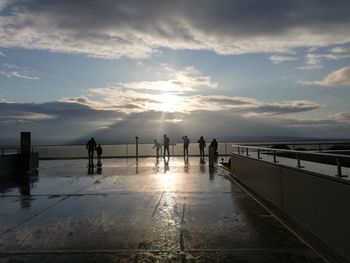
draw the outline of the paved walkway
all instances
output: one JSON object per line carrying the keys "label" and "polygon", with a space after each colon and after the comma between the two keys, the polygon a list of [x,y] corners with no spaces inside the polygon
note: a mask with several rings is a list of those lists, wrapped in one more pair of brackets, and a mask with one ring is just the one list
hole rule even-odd
{"label": "paved walkway", "polygon": [[154,158],[143,158],[137,166],[133,160],[121,159],[104,159],[103,170],[89,175],[85,160],[72,160],[40,161],[39,177],[31,182],[0,181],[0,262],[256,262],[324,262],[320,257],[290,232],[276,219],[231,181],[228,173],[219,167],[210,172],[207,163],[200,163],[199,158],[190,158],[188,163],[184,163],[183,158],[170,158],[168,166],[161,158],[158,163]]}

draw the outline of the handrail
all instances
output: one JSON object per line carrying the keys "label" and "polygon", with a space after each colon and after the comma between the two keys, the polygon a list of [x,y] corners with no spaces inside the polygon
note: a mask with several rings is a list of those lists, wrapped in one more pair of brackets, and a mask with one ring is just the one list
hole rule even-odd
{"label": "handrail", "polygon": [[[309,151],[291,150],[274,148],[258,147],[254,146],[250,146],[235,144],[231,145],[234,147],[239,147],[251,149],[257,149],[269,151],[287,152],[292,153],[297,153],[315,155],[330,156],[346,158],[350,158],[350,156],[349,155],[331,154],[317,152]],[[343,153],[346,150],[342,150]]]}
{"label": "handrail", "polygon": [[[244,155],[244,151],[245,152],[247,157],[250,156],[249,153],[248,149],[253,149],[257,150],[258,159],[261,159],[261,151],[265,151],[272,152],[273,154],[273,162],[276,163],[278,162],[276,156],[276,152],[280,152],[291,153],[296,154],[297,166],[297,168],[304,168],[304,166],[301,166],[300,157],[301,154],[305,155],[309,155],[327,157],[331,157],[335,158],[336,163],[337,167],[337,172],[336,176],[341,178],[342,177],[346,177],[348,176],[342,174],[342,162],[341,162],[343,158],[350,159],[349,155],[336,154],[304,151],[292,150],[273,148],[260,147],[243,145],[241,144],[233,144],[232,147],[236,147],[238,152],[238,155]],[[242,153],[240,150],[242,147]],[[316,162],[318,161],[313,161]]]}

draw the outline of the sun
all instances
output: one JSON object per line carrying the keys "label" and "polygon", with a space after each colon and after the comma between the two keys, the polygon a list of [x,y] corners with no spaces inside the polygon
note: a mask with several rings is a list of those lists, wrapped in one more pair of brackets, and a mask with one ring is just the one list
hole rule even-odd
{"label": "sun", "polygon": [[183,98],[182,100],[181,96],[174,94],[165,93],[157,96],[157,101],[160,102],[155,105],[155,110],[165,112],[173,112],[180,111],[183,109],[184,105]]}

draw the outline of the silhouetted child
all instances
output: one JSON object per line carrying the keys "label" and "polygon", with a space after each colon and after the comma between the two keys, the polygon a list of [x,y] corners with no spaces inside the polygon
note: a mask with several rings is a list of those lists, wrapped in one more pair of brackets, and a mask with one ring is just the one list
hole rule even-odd
{"label": "silhouetted child", "polygon": [[157,158],[159,158],[159,151],[161,151],[162,147],[160,143],[155,139],[154,142],[153,150],[155,147],[156,149]]}
{"label": "silhouetted child", "polygon": [[98,161],[97,164],[97,166],[102,166],[101,157],[101,156],[103,152],[103,150],[100,144],[99,144],[96,149]]}

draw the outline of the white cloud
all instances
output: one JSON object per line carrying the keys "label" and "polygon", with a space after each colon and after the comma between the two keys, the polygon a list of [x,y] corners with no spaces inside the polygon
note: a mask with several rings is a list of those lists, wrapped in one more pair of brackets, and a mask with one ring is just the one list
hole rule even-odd
{"label": "white cloud", "polygon": [[350,67],[344,67],[328,74],[325,78],[321,80],[307,81],[299,81],[300,84],[309,85],[317,85],[329,87],[340,86],[349,86],[350,84]]}
{"label": "white cloud", "polygon": [[290,61],[294,61],[299,60],[299,58],[290,56],[274,55],[270,56],[269,58],[272,62],[274,64],[278,64],[284,62]]}
{"label": "white cloud", "polygon": [[329,50],[329,52],[325,53],[318,53],[320,54],[314,53],[310,53],[306,54],[305,61],[304,65],[297,68],[300,69],[304,69],[309,70],[322,68],[323,67],[322,63],[324,62],[322,61],[336,60],[348,58],[350,58],[350,47],[338,46]]}
{"label": "white cloud", "polygon": [[348,124],[350,124],[350,114],[344,113],[337,113],[334,117],[334,119],[338,122]]}
{"label": "white cloud", "polygon": [[119,83],[118,86],[128,89],[137,90],[153,90],[167,92],[179,92],[179,93],[198,90],[200,88],[217,88],[218,84],[217,82],[212,82],[211,77],[209,76],[203,76],[198,70],[191,66],[189,66],[182,70],[176,71],[166,66],[166,71],[171,72],[169,78],[165,80],[149,81],[130,82],[124,83]]}
{"label": "white cloud", "polygon": [[8,71],[0,70],[0,75],[7,76],[5,77],[12,78],[18,78],[30,80],[39,80],[40,78],[36,76],[31,76],[24,73],[22,73],[18,71]]}

